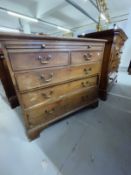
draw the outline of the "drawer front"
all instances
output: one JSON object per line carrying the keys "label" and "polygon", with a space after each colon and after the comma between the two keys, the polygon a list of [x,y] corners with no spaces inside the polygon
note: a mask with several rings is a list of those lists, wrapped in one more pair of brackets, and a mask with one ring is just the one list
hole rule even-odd
{"label": "drawer front", "polygon": [[71,81],[77,79],[83,78],[88,76],[92,76],[95,74],[96,74],[100,73],[101,67],[101,63],[97,63],[93,64],[89,64],[77,67],[76,66],[68,68],[63,68],[47,70],[35,71],[23,73],[17,73],[15,74],[16,82],[18,90],[22,92],[43,87],[49,87],[49,86],[65,82]]}
{"label": "drawer front", "polygon": [[6,48],[10,51],[8,52],[12,52],[14,49],[16,52],[16,49],[39,49],[43,50],[54,49],[72,49],[70,50],[74,49],[76,50],[80,49],[97,50],[103,50],[105,44],[103,43],[92,41],[65,41],[43,40],[44,41],[40,40],[36,40],[38,41],[33,40],[29,40],[23,41],[25,40],[21,41],[22,40],[18,41],[19,40],[15,41],[16,40],[12,41],[7,41],[5,42]]}
{"label": "drawer front", "polygon": [[102,60],[103,56],[103,52],[102,51],[92,52],[85,51],[83,52],[84,51],[80,52],[79,51],[77,52],[72,52],[71,55],[71,64],[85,64],[90,61],[97,61]]}
{"label": "drawer front", "polygon": [[9,56],[11,62],[12,68],[14,71],[25,70],[38,68],[47,67],[61,66],[68,65],[69,63],[69,53],[67,52],[38,52],[28,53],[24,52],[26,53],[10,53]]}
{"label": "drawer front", "polygon": [[119,59],[115,58],[117,59],[113,59],[110,64],[109,68],[109,72],[113,72],[115,69],[117,71],[118,68],[120,63],[120,59],[118,58]]}
{"label": "drawer front", "polygon": [[124,44],[124,40],[119,36],[115,36],[114,38],[114,42],[117,47],[122,47]]}
{"label": "drawer front", "polygon": [[116,55],[117,57],[117,55],[122,53],[123,45],[119,45],[117,43],[114,47],[114,51]]}
{"label": "drawer front", "polygon": [[121,54],[123,53],[121,48],[117,48],[115,46],[112,52],[111,60],[113,60],[117,58],[121,58]]}
{"label": "drawer front", "polygon": [[38,107],[31,110],[27,110],[25,113],[25,114],[28,118],[30,128],[36,125],[42,124],[42,123],[46,124],[53,121],[58,119],[64,114],[74,110],[81,107],[82,106],[86,105],[92,101],[96,100],[98,95],[97,92],[97,87],[93,87],[95,88],[89,88],[84,91],[74,93],[74,94],[67,96],[64,98],[59,99],[59,100],[52,103],[46,105],[42,105]]}
{"label": "drawer front", "polygon": [[114,52],[114,57],[113,55],[114,60],[116,58],[121,58],[121,54],[123,53],[122,50],[117,51],[116,49]]}
{"label": "drawer front", "polygon": [[34,92],[30,92],[22,94],[21,96],[23,103],[24,107],[26,108],[34,106],[39,104],[44,103],[44,104],[55,99],[56,99],[61,96],[65,96],[66,94],[71,93],[77,90],[84,89],[88,87],[95,86],[97,86],[98,80],[98,76],[94,76],[96,77],[86,78],[81,80],[73,81],[75,82],[70,82],[65,84],[54,86],[48,88],[32,91]]}

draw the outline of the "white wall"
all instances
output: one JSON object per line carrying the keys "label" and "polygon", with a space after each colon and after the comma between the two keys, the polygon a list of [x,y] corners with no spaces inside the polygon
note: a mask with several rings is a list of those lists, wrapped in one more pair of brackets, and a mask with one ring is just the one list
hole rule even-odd
{"label": "white wall", "polygon": [[131,59],[131,9],[129,15],[127,22],[125,23],[121,23],[119,26],[124,30],[128,37],[128,40],[127,40],[123,49],[123,52],[121,62],[120,67],[127,68]]}

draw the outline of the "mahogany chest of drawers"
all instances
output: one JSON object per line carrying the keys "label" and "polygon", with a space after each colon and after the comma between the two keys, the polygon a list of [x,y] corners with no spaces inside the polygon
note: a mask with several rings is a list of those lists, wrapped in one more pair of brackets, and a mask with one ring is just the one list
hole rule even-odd
{"label": "mahogany chest of drawers", "polygon": [[13,107],[18,106],[18,101],[22,108],[27,134],[32,139],[37,137],[42,129],[51,123],[64,117],[73,112],[88,106],[96,107],[94,106],[98,104],[98,88],[100,76],[102,62],[105,44],[105,40],[89,39],[81,39],[49,37],[30,35],[20,35],[2,34],[1,32],[0,36],[1,50],[0,61],[1,66],[2,82],[9,100]]}
{"label": "mahogany chest of drawers", "polygon": [[85,34],[85,36],[79,36],[81,37],[88,38],[105,39],[109,42],[106,42],[105,48],[103,61],[102,68],[100,83],[99,90],[99,96],[102,100],[106,100],[107,98],[107,94],[110,89],[114,83],[115,82],[117,81],[117,74],[120,62],[122,50],[124,43],[127,39],[127,37],[123,30],[121,29],[116,29],[118,30],[110,29],[112,30],[108,30],[97,32]]}

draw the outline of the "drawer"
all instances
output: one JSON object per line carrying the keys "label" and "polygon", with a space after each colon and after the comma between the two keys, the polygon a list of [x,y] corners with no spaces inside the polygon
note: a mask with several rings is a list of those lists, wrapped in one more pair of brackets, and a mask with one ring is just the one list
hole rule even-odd
{"label": "drawer", "polygon": [[116,59],[118,58],[114,59],[113,59],[110,64],[109,69],[110,73],[111,72],[118,69],[120,63],[120,59]]}
{"label": "drawer", "polygon": [[116,49],[120,49],[119,48],[123,47],[124,43],[124,41],[121,37],[117,36],[114,37],[114,42]]}
{"label": "drawer", "polygon": [[67,82],[75,80],[94,75],[100,73],[101,69],[101,63],[97,63],[93,64],[90,64],[78,66],[69,67],[53,69],[44,70],[34,71],[22,73],[15,73],[16,84],[18,89],[18,90],[22,92],[39,88],[44,87],[48,87],[52,85],[58,84],[62,84],[63,82]]}
{"label": "drawer", "polygon": [[114,58],[113,56],[114,60],[116,58],[121,58],[121,54],[123,53],[122,50],[116,51],[115,49],[114,54]]}
{"label": "drawer", "polygon": [[80,51],[82,52],[79,51],[77,52],[72,52],[71,55],[71,64],[85,64],[90,61],[97,61],[102,60],[103,56],[103,52],[101,51],[95,51],[97,52],[93,51],[95,52],[91,51],[93,52],[85,51]]}
{"label": "drawer", "polygon": [[74,49],[76,50],[81,49],[98,50],[103,50],[105,45],[102,41],[102,43],[94,41],[85,40],[85,38],[82,42],[81,40],[77,38],[77,41],[63,41],[63,38],[62,41],[52,40],[46,40],[46,39],[42,41],[43,40],[36,40],[38,41],[32,40],[20,41],[16,40],[12,41],[7,41],[5,42],[6,48],[7,48],[9,52],[16,52],[20,49],[37,49],[41,50],[56,49]]}
{"label": "drawer", "polygon": [[111,60],[118,58],[121,58],[121,54],[123,53],[121,48],[117,49],[116,48],[115,46],[112,52]]}
{"label": "drawer", "polygon": [[25,52],[21,53],[10,53],[9,56],[11,63],[12,68],[14,71],[25,70],[39,68],[46,67],[63,66],[68,65],[69,63],[69,53],[67,52],[36,52],[28,53]]}
{"label": "drawer", "polygon": [[32,127],[36,125],[43,124],[51,123],[53,121],[57,120],[63,116],[61,115],[64,115],[70,112],[72,112],[78,108],[85,106],[93,101],[95,101],[96,100],[98,95],[97,90],[98,92],[97,87],[92,87],[94,88],[87,88],[86,90],[82,91],[77,91],[74,93],[58,100],[48,104],[39,106],[39,107],[34,108],[30,110],[26,110],[25,113],[29,122],[29,126]]}
{"label": "drawer", "polygon": [[25,93],[21,95],[22,100],[24,108],[32,107],[33,106],[43,103],[48,103],[48,102],[58,98],[58,97],[62,96],[66,96],[68,94],[73,92],[77,90],[84,89],[88,87],[95,86],[97,86],[98,82],[98,76],[93,77],[87,78],[80,80],[76,80],[78,81],[71,82],[64,84],[53,86],[51,87],[38,90],[36,90],[32,92]]}
{"label": "drawer", "polygon": [[117,57],[118,54],[122,54],[122,52],[123,46],[121,45],[116,44],[114,47],[114,53]]}

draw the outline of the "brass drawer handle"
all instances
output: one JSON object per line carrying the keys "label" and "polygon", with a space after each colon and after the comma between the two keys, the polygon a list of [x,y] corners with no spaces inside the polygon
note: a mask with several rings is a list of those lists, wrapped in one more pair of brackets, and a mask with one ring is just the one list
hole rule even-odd
{"label": "brass drawer handle", "polygon": [[97,52],[97,56],[100,56],[102,54],[99,52]]}
{"label": "brass drawer handle", "polygon": [[39,60],[41,64],[48,64],[50,59],[53,57],[50,55],[46,56],[48,57],[43,56],[42,58],[42,56],[38,56],[38,60]]}
{"label": "brass drawer handle", "polygon": [[0,60],[3,60],[4,59],[4,55],[0,54]]}
{"label": "brass drawer handle", "polygon": [[83,55],[83,56],[86,61],[89,61],[91,59],[92,55],[93,54],[88,53],[86,54]]}
{"label": "brass drawer handle", "polygon": [[54,107],[53,109],[49,110],[45,110],[45,113],[49,115],[49,114],[53,114],[55,111]]}
{"label": "brass drawer handle", "polygon": [[88,45],[87,48],[90,49],[91,47],[91,45]]}
{"label": "brass drawer handle", "polygon": [[116,66],[111,67],[114,69],[118,67]]}
{"label": "brass drawer handle", "polygon": [[54,74],[52,73],[49,74],[49,79],[46,79],[45,75],[43,74],[40,76],[42,80],[43,79],[45,82],[49,82],[52,81],[53,77]]}
{"label": "brass drawer handle", "polygon": [[50,94],[42,93],[42,97],[43,96],[45,97],[43,98],[50,99],[53,93],[52,89],[49,93]]}
{"label": "brass drawer handle", "polygon": [[89,74],[92,70],[92,68],[87,68],[89,69],[85,68],[84,69],[85,74]]}
{"label": "brass drawer handle", "polygon": [[89,86],[89,82],[87,81],[85,82],[83,82],[81,83],[82,87],[86,87]]}
{"label": "brass drawer handle", "polygon": [[46,46],[47,45],[43,44],[42,43],[41,48],[46,48]]}

